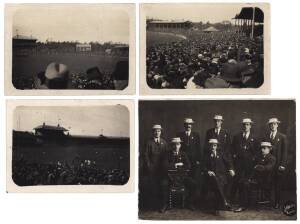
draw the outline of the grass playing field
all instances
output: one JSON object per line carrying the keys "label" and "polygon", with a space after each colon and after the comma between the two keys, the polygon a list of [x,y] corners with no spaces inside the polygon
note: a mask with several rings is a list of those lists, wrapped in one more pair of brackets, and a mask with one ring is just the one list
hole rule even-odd
{"label": "grass playing field", "polygon": [[168,43],[173,42],[180,41],[186,39],[182,36],[176,35],[177,34],[167,33],[159,32],[147,31],[146,34],[146,42],[147,46],[150,46],[154,44]]}

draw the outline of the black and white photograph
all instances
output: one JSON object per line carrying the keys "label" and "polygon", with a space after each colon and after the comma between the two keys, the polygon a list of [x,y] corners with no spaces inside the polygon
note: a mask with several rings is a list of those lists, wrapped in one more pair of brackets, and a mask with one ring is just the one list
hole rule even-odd
{"label": "black and white photograph", "polygon": [[131,146],[130,137],[130,109],[123,103],[98,104],[88,105],[83,105],[78,101],[78,106],[74,105],[54,105],[54,104],[38,106],[38,101],[34,105],[20,105],[15,107],[11,114],[12,124],[12,129],[10,130],[11,142],[11,157],[8,158],[8,177],[10,181],[15,187],[26,190],[30,187],[70,185],[68,186],[85,186],[89,185],[100,186],[115,186],[119,187],[126,186],[131,178],[132,180],[130,165],[131,155],[130,150]]}
{"label": "black and white photograph", "polygon": [[297,220],[296,207],[297,200],[296,191],[296,103],[293,99],[253,100],[139,100],[139,219],[148,220]]}
{"label": "black and white photograph", "polygon": [[197,94],[218,93],[223,94],[244,93],[250,90],[253,94],[269,87],[268,56],[269,32],[268,34],[269,4],[228,4],[224,3],[198,4],[190,4],[174,3],[172,4],[142,4],[141,9],[141,33],[144,34],[141,38],[141,90],[148,91],[145,93],[170,93],[179,92],[183,94]]}
{"label": "black and white photograph", "polygon": [[135,59],[135,31],[135,9],[134,4],[26,4],[18,5],[9,3],[6,7],[6,41],[7,55],[11,57],[11,61],[7,59],[6,77],[7,85],[22,93],[26,90],[39,90],[44,93],[50,90],[101,90],[104,94],[110,91],[120,93],[133,87]]}

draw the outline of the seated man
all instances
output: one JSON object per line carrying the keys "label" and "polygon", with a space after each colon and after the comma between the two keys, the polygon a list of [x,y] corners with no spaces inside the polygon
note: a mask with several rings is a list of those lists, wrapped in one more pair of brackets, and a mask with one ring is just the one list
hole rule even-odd
{"label": "seated man", "polygon": [[228,158],[228,154],[223,151],[224,150],[219,150],[219,143],[217,139],[209,139],[208,143],[209,145],[209,150],[205,157],[204,166],[204,170],[207,174],[207,179],[210,191],[212,191],[214,198],[214,212],[217,216],[221,208],[220,204],[227,209],[231,210],[231,207],[225,195],[225,186],[228,182],[227,177],[227,172],[229,172],[229,175],[233,177],[235,174],[233,167],[232,160]]}
{"label": "seated man", "polygon": [[[253,175],[247,182],[244,182],[244,188],[245,188],[244,192],[245,196],[244,197],[248,199],[249,197],[249,193],[251,189],[250,187],[251,183],[257,183],[258,187],[261,191],[261,197],[259,203],[270,203],[271,199],[271,188],[272,176],[276,161],[276,159],[270,152],[270,151],[272,147],[270,142],[261,142],[260,149],[261,147],[261,151],[257,157],[255,161],[255,163]],[[242,204],[242,207],[236,209],[235,212],[240,212],[246,209],[245,204]]]}
{"label": "seated man", "polygon": [[[164,177],[162,182],[163,200],[163,205],[160,211],[160,212],[164,213],[168,207],[167,204],[169,196],[169,194],[170,180],[168,176],[168,172],[171,170],[184,171],[190,170],[191,166],[191,164],[185,152],[181,150],[181,144],[182,142],[180,138],[176,137],[171,140],[171,149],[166,155],[164,159],[164,168],[163,173]],[[194,207],[192,202],[194,194],[195,188],[195,184],[194,180],[190,177],[188,176],[184,176],[182,180],[182,181],[187,188],[188,193],[187,198],[188,208],[194,211]]]}
{"label": "seated man", "polygon": [[270,152],[272,148],[272,146],[270,142],[261,142],[261,152],[257,159],[256,164],[254,168],[255,172],[254,173],[254,178],[256,179],[260,189],[262,190],[262,195],[263,197],[261,202],[270,202],[271,198],[271,188],[272,176],[273,172],[276,162],[276,158]]}

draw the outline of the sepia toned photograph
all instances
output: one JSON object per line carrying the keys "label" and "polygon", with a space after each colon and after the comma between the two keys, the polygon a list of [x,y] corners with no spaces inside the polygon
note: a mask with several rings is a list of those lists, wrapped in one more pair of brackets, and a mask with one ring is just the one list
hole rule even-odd
{"label": "sepia toned photograph", "polygon": [[119,93],[132,93],[134,89],[135,68],[135,4],[11,4],[7,4],[5,14],[6,36],[5,40],[6,54],[6,73],[5,71],[7,90],[13,89],[9,94],[45,94],[59,90],[63,94],[70,94],[72,90],[89,90],[88,92],[101,94]]}
{"label": "sepia toned photograph", "polygon": [[141,4],[140,30],[141,34],[140,45],[141,62],[140,66],[141,78],[140,89],[143,94],[172,94],[176,93],[185,94],[267,94],[270,88],[269,65],[269,4],[244,4],[222,3],[190,4],[175,3],[171,4]]}
{"label": "sepia toned photograph", "polygon": [[[46,101],[39,106],[41,102],[35,101],[31,104],[25,101],[25,104],[18,102],[8,102],[17,106],[9,108],[11,116],[11,128],[8,129],[10,144],[8,150],[8,192],[14,192],[20,190],[28,191],[40,188],[41,191],[46,190],[46,186],[56,187],[59,192],[61,186],[73,186],[76,193],[76,185],[79,191],[86,186],[94,186],[94,189],[99,191],[103,190],[106,191],[115,186],[117,190],[126,192],[125,188],[131,185],[132,179],[131,173],[134,172],[130,167],[131,161],[131,150],[132,146],[131,129],[130,123],[132,118],[130,114],[132,104],[127,102],[105,103],[100,101],[94,102],[89,101],[86,105],[79,101],[65,102],[56,103],[52,101]],[[97,188],[97,186],[103,187],[105,188]]]}
{"label": "sepia toned photograph", "polygon": [[148,220],[297,220],[296,169],[296,100],[275,100],[143,100],[139,102],[139,219]]}

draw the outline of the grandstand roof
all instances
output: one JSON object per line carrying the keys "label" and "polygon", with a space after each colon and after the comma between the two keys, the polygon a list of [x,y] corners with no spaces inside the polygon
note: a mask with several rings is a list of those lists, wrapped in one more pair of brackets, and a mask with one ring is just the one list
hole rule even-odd
{"label": "grandstand roof", "polygon": [[207,27],[209,28],[202,30],[205,32],[214,32],[219,31],[219,30],[211,26],[212,27]]}
{"label": "grandstand roof", "polygon": [[163,20],[155,20],[148,22],[151,23],[159,23],[163,24],[176,23],[188,23],[191,21],[185,20],[169,20],[171,21]]}
{"label": "grandstand roof", "polygon": [[40,125],[34,128],[35,130],[38,129],[52,130],[61,131],[69,131],[63,127],[59,126],[60,125],[56,126],[48,125],[42,124],[44,125]]}
{"label": "grandstand roof", "polygon": [[21,35],[17,34],[17,35],[13,37],[13,39],[24,40],[31,40],[36,41],[37,39],[31,36],[30,37],[23,35]]}
{"label": "grandstand roof", "polygon": [[[243,19],[252,20],[253,16],[253,12],[254,8],[252,7],[245,7],[243,8],[242,8],[240,13],[236,15],[233,19]],[[264,21],[264,13],[260,8],[256,7],[255,8],[255,22],[263,23]]]}

